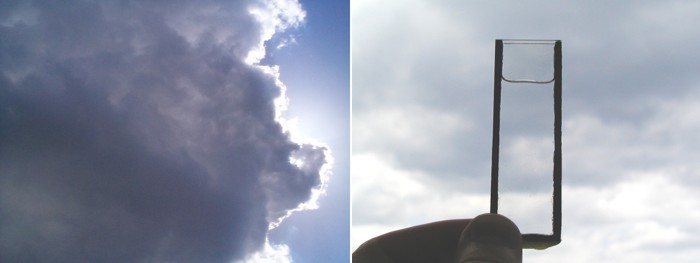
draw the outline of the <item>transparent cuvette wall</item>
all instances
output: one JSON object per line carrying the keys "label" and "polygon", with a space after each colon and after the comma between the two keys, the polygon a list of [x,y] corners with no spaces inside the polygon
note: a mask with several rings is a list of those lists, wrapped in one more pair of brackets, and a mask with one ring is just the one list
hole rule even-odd
{"label": "transparent cuvette wall", "polygon": [[561,115],[561,55],[559,50],[559,63],[555,62],[557,58],[556,45],[561,45],[559,41],[537,40],[497,40],[494,97],[494,140],[492,174],[492,211],[510,217],[519,227],[526,243],[550,243],[544,247],[558,243],[561,213],[561,141],[560,137]]}

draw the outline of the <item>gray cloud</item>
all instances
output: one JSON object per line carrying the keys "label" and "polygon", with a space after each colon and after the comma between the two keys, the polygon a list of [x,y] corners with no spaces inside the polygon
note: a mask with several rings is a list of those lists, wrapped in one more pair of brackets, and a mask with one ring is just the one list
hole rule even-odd
{"label": "gray cloud", "polygon": [[[583,262],[613,262],[641,260],[691,262],[696,253],[686,246],[696,240],[698,214],[678,214],[678,211],[697,211],[697,177],[691,174],[698,169],[698,106],[700,79],[697,75],[698,40],[693,20],[700,12],[700,5],[681,1],[664,2],[640,1],[633,4],[571,2],[553,3],[548,1],[479,3],[460,1],[385,1],[382,5],[353,2],[353,160],[367,165],[353,173],[353,230],[363,231],[353,236],[368,238],[396,228],[454,217],[474,216],[473,211],[486,212],[488,203],[488,185],[490,161],[494,38],[559,39],[563,40],[564,78],[563,118],[564,198],[563,244],[545,251],[526,252],[526,259],[535,262],[558,262],[564,260]],[[525,149],[537,154],[544,151],[515,143],[501,146],[502,151],[512,150],[513,157],[531,157],[516,150]],[[539,190],[530,179],[512,179],[518,188]],[[371,181],[392,175],[390,187],[374,186]],[[374,212],[382,206],[404,210],[384,216]],[[530,127],[524,122],[510,132],[523,135]],[[673,204],[654,200],[674,199]],[[518,164],[533,164],[522,158]],[[352,241],[355,247],[365,240]],[[413,202],[403,205],[408,198]]]}
{"label": "gray cloud", "polygon": [[[68,3],[9,1],[0,6],[0,254],[2,261],[181,262],[219,262],[241,259],[262,247],[270,224],[312,197],[312,192],[323,185],[322,166],[328,162],[324,147],[294,143],[277,121],[275,99],[283,94],[277,78],[266,69],[244,63],[249,51],[256,49],[264,39],[265,22],[248,14],[248,7],[267,8],[264,4],[244,1],[224,2],[213,1],[113,2],[75,1]],[[292,27],[298,17],[284,17],[280,10],[271,10],[269,19],[278,19]],[[301,165],[290,164],[290,156],[303,161]]]}
{"label": "gray cloud", "polygon": [[[564,40],[564,84],[564,119],[573,119],[575,114],[583,113],[600,117],[605,122],[640,124],[654,112],[655,101],[671,99],[678,94],[691,92],[698,80],[694,71],[697,52],[688,52],[698,40],[672,25],[692,24],[691,16],[693,8],[683,8],[679,3],[659,5],[651,1],[632,5],[604,5],[573,3],[550,3],[468,4],[445,1],[430,3],[416,1],[412,5],[421,7],[421,12],[379,13],[384,9],[359,10],[354,21],[361,29],[364,23],[377,25],[373,29],[355,32],[353,55],[354,85],[353,101],[354,133],[359,135],[365,128],[363,118],[374,118],[381,109],[423,108],[442,113],[448,112],[476,128],[456,133],[454,138],[439,140],[448,143],[437,146],[451,152],[436,167],[421,165],[428,160],[423,149],[407,149],[404,142],[376,137],[365,143],[362,138],[355,138],[354,150],[382,150],[402,167],[420,169],[433,174],[465,176],[463,166],[478,167],[490,158],[493,39],[499,38],[554,38]],[[655,9],[679,12],[674,18]],[[421,134],[421,126],[410,126],[417,134]],[[400,43],[388,49],[381,43],[390,43]],[[428,125],[442,125],[432,118]],[[673,44],[663,41],[664,37],[674,39]],[[592,13],[600,14],[596,19],[587,18]]]}

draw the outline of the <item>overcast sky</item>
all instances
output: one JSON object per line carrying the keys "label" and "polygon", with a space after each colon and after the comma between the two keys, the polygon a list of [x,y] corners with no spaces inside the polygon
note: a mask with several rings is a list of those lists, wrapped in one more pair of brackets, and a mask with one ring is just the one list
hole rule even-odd
{"label": "overcast sky", "polygon": [[[347,154],[348,150],[348,2],[310,6],[309,12],[296,0],[268,1],[210,1],[2,1],[0,14],[0,262],[280,262],[309,262],[315,258],[348,258],[349,232]],[[335,27],[342,29],[336,34],[324,34]],[[292,210],[311,210],[298,212],[287,218]],[[296,52],[280,53],[297,46]],[[327,112],[316,117],[308,112]],[[309,231],[313,227],[332,231]]]}
{"label": "overcast sky", "polygon": [[[490,171],[494,40],[503,38],[560,39],[563,44],[563,212],[562,244],[543,251],[525,251],[524,262],[695,262],[700,256],[700,179],[696,171],[700,170],[700,103],[700,48],[697,20],[700,15],[700,4],[690,1],[636,1],[628,3],[592,3],[585,1],[428,1],[406,0],[382,1],[356,0],[351,2],[352,36],[352,250],[371,237],[403,227],[445,219],[472,217],[489,210],[489,179]],[[521,157],[536,144],[501,144],[501,149]],[[522,199],[518,206],[538,212],[536,207]]]}

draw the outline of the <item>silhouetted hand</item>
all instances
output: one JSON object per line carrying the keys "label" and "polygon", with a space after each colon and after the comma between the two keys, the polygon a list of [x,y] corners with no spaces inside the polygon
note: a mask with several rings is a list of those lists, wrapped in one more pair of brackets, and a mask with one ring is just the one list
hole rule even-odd
{"label": "silhouetted hand", "polygon": [[354,263],[398,263],[413,262],[476,263],[480,262],[499,263],[522,263],[522,244],[521,233],[515,224],[506,217],[496,214],[482,214],[473,219],[451,220],[441,221],[412,227],[391,232],[371,239],[364,243],[353,252],[352,259]]}

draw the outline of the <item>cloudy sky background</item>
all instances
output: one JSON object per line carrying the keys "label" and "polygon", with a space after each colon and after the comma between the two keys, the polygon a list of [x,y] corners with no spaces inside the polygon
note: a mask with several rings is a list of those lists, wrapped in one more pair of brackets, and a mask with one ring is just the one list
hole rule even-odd
{"label": "cloudy sky background", "polygon": [[[308,261],[312,258],[348,258],[348,172],[337,172],[339,180],[329,179],[331,163],[347,171],[347,155],[330,153],[348,152],[348,117],[347,3],[311,6],[309,14],[298,1],[74,1],[55,3],[36,1],[3,1],[0,10],[0,261],[205,262]],[[292,211],[319,207],[323,209],[298,212],[271,230]],[[314,54],[316,48],[330,47],[331,42],[340,46]],[[341,30],[335,35],[324,34],[337,25]],[[286,54],[283,49],[308,45]],[[310,226],[334,231],[308,231]],[[285,97],[285,89],[298,97]],[[298,69],[284,72],[283,65]],[[324,249],[309,249],[321,243]],[[314,116],[314,110],[328,114]],[[290,107],[297,98],[300,106]],[[319,16],[327,11],[336,15]]]}
{"label": "cloudy sky background", "polygon": [[[351,246],[353,250],[367,239],[391,230],[444,219],[472,217],[488,211],[491,139],[494,39],[505,38],[560,39],[563,43],[563,214],[562,244],[544,251],[525,251],[525,262],[693,262],[699,258],[700,228],[700,179],[697,175],[700,156],[700,76],[696,73],[700,65],[700,39],[696,21],[700,14],[700,4],[689,1],[636,1],[632,3],[607,3],[535,1],[500,1],[491,3],[472,1],[381,1],[356,0],[351,2],[352,36],[352,235]],[[523,156],[534,147],[502,144],[501,149],[511,149],[514,156]],[[529,203],[522,202],[523,210],[540,211]]]}

